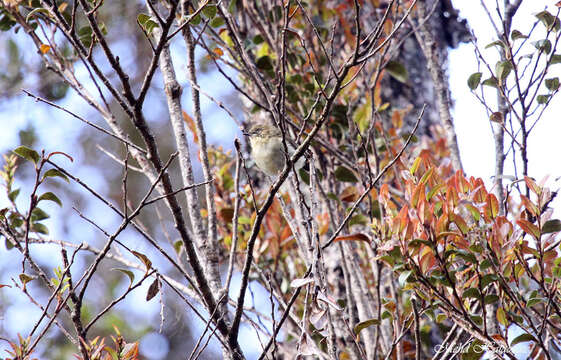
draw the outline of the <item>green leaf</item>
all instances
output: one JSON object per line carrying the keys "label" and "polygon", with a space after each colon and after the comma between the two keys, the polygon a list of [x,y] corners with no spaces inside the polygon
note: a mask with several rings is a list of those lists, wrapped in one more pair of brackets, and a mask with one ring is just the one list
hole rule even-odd
{"label": "green leaf", "polygon": [[16,199],[20,192],[20,188],[19,188],[12,191],[8,194],[8,197],[10,201],[15,202]]}
{"label": "green leaf", "polygon": [[498,82],[496,78],[494,77],[492,77],[487,79],[482,82],[482,85],[490,86],[493,87],[498,88]]}
{"label": "green leaf", "polygon": [[129,270],[121,268],[114,268],[113,270],[119,271],[125,274],[129,278],[130,282],[129,288],[131,286],[135,278],[135,276],[133,272]]}
{"label": "green leaf", "polygon": [[543,225],[541,230],[542,234],[552,233],[561,231],[561,221],[558,219],[554,219],[552,220],[546,221]]}
{"label": "green leaf", "polygon": [[229,5],[228,8],[229,13],[234,14],[236,10],[236,8],[237,0],[231,0]]}
{"label": "green leaf", "polygon": [[273,68],[273,63],[270,57],[266,55],[257,59],[256,64],[257,68],[263,70],[272,70]]}
{"label": "green leaf", "polygon": [[480,326],[483,324],[483,320],[482,316],[476,315],[471,315],[470,317],[474,323],[475,323]]}
{"label": "green leaf", "polygon": [[0,31],[9,31],[16,23],[15,19],[9,14],[6,13],[1,19],[0,17]]}
{"label": "green leaf", "polygon": [[382,321],[383,320],[388,319],[393,320],[393,316],[388,310],[384,310],[381,316]]}
{"label": "green leaf", "polygon": [[482,296],[477,288],[470,288],[466,290],[465,290],[462,295],[462,298],[474,298],[478,299]]}
{"label": "green leaf", "polygon": [[201,18],[200,14],[195,15],[192,19],[191,18],[190,25],[191,25],[195,26],[200,24],[201,22]]}
{"label": "green leaf", "polygon": [[354,183],[358,181],[358,180],[354,174],[351,170],[343,166],[338,166],[336,169],[334,174],[336,179],[342,182],[350,182]]}
{"label": "green leaf", "polygon": [[474,263],[472,264],[477,264],[478,262],[476,256],[472,253],[469,252],[465,250],[458,250],[455,255],[463,259],[467,262]]}
{"label": "green leaf", "polygon": [[498,301],[499,299],[499,297],[497,295],[493,294],[489,294],[484,297],[484,302],[487,306],[487,304],[492,304]]}
{"label": "green leaf", "polygon": [[92,42],[92,29],[88,26],[84,26],[78,30],[78,35],[81,42],[83,43],[84,47],[88,48],[91,46]]}
{"label": "green leaf", "polygon": [[69,183],[69,179],[68,178],[65,174],[60,171],[56,169],[49,169],[44,173],[41,181],[48,177],[59,177],[66,181],[68,183]]}
{"label": "green leaf", "polygon": [[35,164],[39,162],[40,158],[39,154],[35,151],[25,146],[20,146],[14,150],[13,151],[14,153],[23,158],[29,161],[31,161],[35,163]]}
{"label": "green leaf", "polygon": [[413,175],[415,174],[419,166],[422,159],[420,158],[422,157],[417,157],[413,163],[409,170],[410,174]]}
{"label": "green leaf", "polygon": [[501,307],[500,306],[497,310],[497,319],[502,325],[506,326],[510,325],[508,323],[508,318],[507,320],[506,314],[503,308]]}
{"label": "green leaf", "polygon": [[225,24],[225,22],[223,18],[221,17],[215,17],[215,18],[211,20],[210,25],[211,27],[216,28],[221,26]]}
{"label": "green leaf", "polygon": [[561,55],[559,54],[554,54],[551,56],[550,65],[552,65],[556,64],[561,63]]}
{"label": "green leaf", "polygon": [[545,104],[549,101],[550,95],[538,95],[536,98],[538,104]]}
{"label": "green leaf", "polygon": [[177,254],[180,254],[182,248],[184,244],[183,243],[181,240],[178,240],[173,243],[173,245],[174,249]]}
{"label": "green leaf", "polygon": [[475,90],[479,85],[481,80],[482,74],[481,72],[477,72],[472,74],[471,74],[467,81],[468,86],[470,89],[471,90]]}
{"label": "green leaf", "polygon": [[545,10],[535,14],[536,18],[538,18],[548,30],[554,30],[555,32],[559,31],[560,27],[560,23],[558,18],[554,16],[550,13]]}
{"label": "green leaf", "polygon": [[380,320],[378,319],[371,319],[360,322],[353,328],[355,335],[357,335],[357,337],[362,330],[371,326],[378,325],[380,324]]}
{"label": "green leaf", "polygon": [[36,278],[35,276],[31,276],[24,273],[21,273],[19,276],[20,281],[25,285],[26,284],[31,281],[35,280]]}
{"label": "green leaf", "polygon": [[481,283],[481,288],[484,289],[491,283],[498,280],[499,279],[497,275],[495,274],[487,274],[483,276],[480,281]]}
{"label": "green leaf", "polygon": [[155,28],[159,27],[159,24],[153,20],[152,21],[151,19],[147,21],[145,25],[145,29],[148,34],[151,34],[154,29]]}
{"label": "green leaf", "polygon": [[365,103],[360,105],[353,113],[353,121],[358,125],[360,133],[364,133],[369,126],[371,122],[372,116],[372,104],[370,96],[367,96]]}
{"label": "green leaf", "polygon": [[560,84],[558,76],[553,78],[547,79],[545,81],[545,85],[548,90],[552,91],[556,91],[559,87]]}
{"label": "green leaf", "polygon": [[543,40],[536,41],[531,43],[540,51],[542,51],[548,54],[550,53],[552,49],[552,45],[550,40],[546,39],[541,39]]}
{"label": "green leaf", "polygon": [[253,37],[252,42],[256,45],[258,45],[264,42],[264,37],[263,39],[262,35],[258,34]]}
{"label": "green leaf", "polygon": [[519,31],[517,30],[513,30],[511,33],[511,39],[514,40],[525,38],[527,38],[529,37],[523,34]]}
{"label": "green leaf", "polygon": [[526,307],[531,307],[539,303],[545,302],[544,301],[544,299],[540,298],[530,298],[526,303]]}
{"label": "green leaf", "polygon": [[38,202],[42,200],[47,200],[52,201],[56,203],[61,207],[62,207],[62,203],[61,201],[54,193],[50,192],[47,192],[43,194],[38,198]]}
{"label": "green leaf", "polygon": [[394,61],[389,61],[385,68],[391,76],[397,80],[398,81],[404,83],[406,83],[408,79],[408,72],[404,65],[398,62]]}
{"label": "green leaf", "polygon": [[527,333],[525,333],[518,336],[514,339],[512,341],[510,345],[511,346],[513,346],[523,342],[534,341],[536,341],[536,339],[531,335]]}
{"label": "green leaf", "polygon": [[496,71],[496,74],[497,78],[501,84],[505,82],[504,81],[508,76],[513,68],[512,64],[508,61],[502,61],[497,63],[495,67]]}
{"label": "green leaf", "polygon": [[137,19],[138,23],[144,27],[144,26],[149,19],[150,21],[150,16],[146,14],[142,13],[138,15]]}
{"label": "green leaf", "polygon": [[348,225],[351,226],[356,224],[363,225],[367,225],[369,222],[369,218],[362,214],[357,214],[350,218]]}
{"label": "green leaf", "polygon": [[43,13],[44,14],[48,17],[50,17],[49,11],[47,9],[43,8],[34,8],[26,17],[26,24],[27,22],[28,24],[32,17],[38,15],[39,13]]}
{"label": "green leaf", "polygon": [[503,48],[506,48],[505,44],[501,41],[499,40],[495,40],[497,41],[494,41],[485,46],[485,50],[486,49],[496,46],[499,46]]}
{"label": "green leaf", "polygon": [[50,234],[49,233],[49,231],[47,227],[43,224],[36,222],[31,225],[31,230],[34,232],[46,235]]}
{"label": "green leaf", "polygon": [[214,5],[209,5],[211,4],[207,5],[202,9],[202,11],[203,15],[209,19],[213,19],[216,16],[217,12],[217,7]]}
{"label": "green leaf", "polygon": [[408,270],[401,273],[398,279],[398,284],[399,282],[400,287],[404,287],[406,283],[406,282],[410,282],[412,274],[413,274],[413,270]]}

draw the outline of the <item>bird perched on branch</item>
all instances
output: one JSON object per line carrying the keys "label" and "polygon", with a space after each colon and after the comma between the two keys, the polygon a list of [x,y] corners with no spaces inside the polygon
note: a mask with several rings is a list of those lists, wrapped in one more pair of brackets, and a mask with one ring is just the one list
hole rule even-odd
{"label": "bird perched on branch", "polygon": [[[272,177],[278,175],[284,167],[286,159],[285,150],[280,129],[274,126],[266,124],[255,124],[243,133],[248,136],[250,140],[251,149],[251,155],[257,165],[263,172]],[[295,149],[287,138],[287,148],[290,156],[294,153]],[[297,171],[304,166],[304,159],[303,157],[295,163]]]}

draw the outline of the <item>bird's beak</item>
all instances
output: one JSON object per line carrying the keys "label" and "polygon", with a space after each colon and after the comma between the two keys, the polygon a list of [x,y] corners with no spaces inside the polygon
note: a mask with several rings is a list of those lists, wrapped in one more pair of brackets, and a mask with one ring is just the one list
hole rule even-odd
{"label": "bird's beak", "polygon": [[245,130],[242,130],[242,134],[246,136],[250,136],[250,133]]}

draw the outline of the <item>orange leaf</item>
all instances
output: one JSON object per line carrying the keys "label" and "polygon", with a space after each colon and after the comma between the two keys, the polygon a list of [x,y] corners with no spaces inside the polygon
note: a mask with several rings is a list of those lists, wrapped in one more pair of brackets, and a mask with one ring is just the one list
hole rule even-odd
{"label": "orange leaf", "polygon": [[412,195],[411,202],[412,207],[417,207],[417,205],[421,196],[421,192],[424,199],[425,195],[425,185],[423,184],[418,184],[414,191]]}
{"label": "orange leaf", "polygon": [[517,224],[527,233],[531,235],[537,240],[540,238],[540,233],[539,229],[535,225],[528,221],[523,219],[517,220]]}
{"label": "orange leaf", "polygon": [[521,200],[524,206],[533,216],[537,216],[539,212],[539,210],[537,206],[529,199],[526,196],[522,195],[521,196]]}
{"label": "orange leaf", "polygon": [[409,220],[408,213],[408,209],[407,205],[401,209],[399,214],[398,215],[399,221],[400,219],[399,226],[399,232],[402,232],[405,228]]}
{"label": "orange leaf", "polygon": [[41,44],[40,46],[40,50],[42,54],[46,54],[51,48],[49,45],[45,44]]}
{"label": "orange leaf", "polygon": [[458,192],[464,194],[469,192],[470,188],[470,184],[460,171],[458,169],[458,171],[455,176],[455,185]]}
{"label": "orange leaf", "polygon": [[484,203],[487,195],[487,192],[483,185],[481,185],[475,192],[475,193],[473,196],[473,201],[476,203]]}
{"label": "orange leaf", "polygon": [[453,220],[453,221],[457,226],[463,235],[465,235],[468,233],[469,229],[468,225],[467,224],[462,217],[458,215],[454,215]]}
{"label": "orange leaf", "polygon": [[492,194],[487,194],[486,200],[486,204],[484,208],[485,216],[492,220],[493,219],[498,215],[499,211],[499,206],[497,198]]}
{"label": "orange leaf", "polygon": [[528,188],[537,195],[539,196],[541,194],[542,190],[536,183],[534,180],[529,177],[525,176],[524,180]]}
{"label": "orange leaf", "polygon": [[197,134],[195,122],[194,122],[193,118],[184,111],[182,111],[183,117],[184,120],[187,125],[187,126],[192,133],[193,134],[194,142],[197,144],[199,144],[199,139]]}
{"label": "orange leaf", "polygon": [[370,243],[370,239],[366,234],[360,233],[354,233],[354,234],[343,236],[339,236],[335,238],[334,242],[343,241],[364,241],[368,243]]}
{"label": "orange leaf", "polygon": [[355,186],[349,186],[343,190],[340,196],[340,200],[344,202],[353,202],[357,200],[358,198],[358,192]]}
{"label": "orange leaf", "polygon": [[222,49],[217,47],[218,48],[213,49],[213,54],[214,52],[215,57],[219,58],[224,55],[224,53]]}

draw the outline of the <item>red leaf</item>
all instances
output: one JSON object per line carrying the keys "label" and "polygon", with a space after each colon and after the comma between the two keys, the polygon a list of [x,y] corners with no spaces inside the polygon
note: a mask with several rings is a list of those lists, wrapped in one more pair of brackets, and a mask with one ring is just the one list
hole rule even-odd
{"label": "red leaf", "polygon": [[534,216],[538,216],[539,210],[537,206],[529,199],[526,196],[522,195],[521,196],[521,201],[526,209],[528,211]]}
{"label": "red leaf", "polygon": [[537,240],[540,238],[540,233],[539,229],[535,225],[528,221],[523,219],[517,220],[517,224],[527,233],[531,235]]}
{"label": "red leaf", "polygon": [[484,212],[487,218],[491,219],[491,220],[495,218],[499,213],[499,206],[497,198],[492,194],[487,194],[486,200],[486,204],[484,208]]}
{"label": "red leaf", "polygon": [[197,134],[195,122],[194,122],[193,118],[184,111],[182,111],[183,117],[184,120],[187,125],[187,126],[192,133],[193,135],[194,142],[198,145],[199,143],[199,139]]}
{"label": "red leaf", "polygon": [[541,194],[542,190],[536,183],[534,180],[529,177],[525,176],[525,178],[524,179],[527,186],[532,192],[539,196]]}

